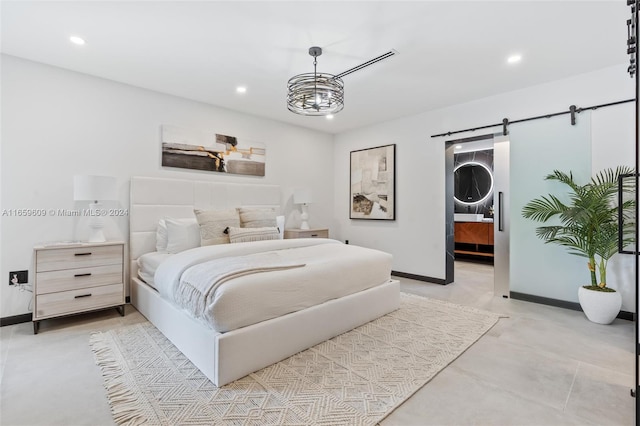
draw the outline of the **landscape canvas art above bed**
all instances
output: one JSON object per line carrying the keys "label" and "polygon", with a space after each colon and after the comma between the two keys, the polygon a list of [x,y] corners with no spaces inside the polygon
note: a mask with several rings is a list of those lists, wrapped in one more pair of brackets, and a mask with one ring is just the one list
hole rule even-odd
{"label": "landscape canvas art above bed", "polygon": [[395,144],[360,150],[351,152],[350,165],[350,219],[395,220]]}
{"label": "landscape canvas art above bed", "polygon": [[265,148],[263,144],[251,141],[241,140],[234,136],[225,135],[168,125],[162,125],[162,166],[255,176],[265,176]]}

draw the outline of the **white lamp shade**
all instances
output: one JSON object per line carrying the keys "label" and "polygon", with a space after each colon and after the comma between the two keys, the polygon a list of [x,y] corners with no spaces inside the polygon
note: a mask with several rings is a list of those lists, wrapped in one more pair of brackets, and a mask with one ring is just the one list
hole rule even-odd
{"label": "white lamp shade", "polygon": [[117,200],[117,181],[116,177],[104,176],[77,175],[74,178],[74,200]]}
{"label": "white lamp shade", "polygon": [[312,197],[311,192],[310,190],[305,188],[306,189],[295,189],[294,191],[293,200],[294,204],[308,204],[312,202]]}

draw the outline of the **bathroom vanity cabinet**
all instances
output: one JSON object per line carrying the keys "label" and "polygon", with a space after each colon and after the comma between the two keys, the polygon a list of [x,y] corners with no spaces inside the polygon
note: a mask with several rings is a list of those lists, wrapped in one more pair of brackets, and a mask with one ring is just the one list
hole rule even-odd
{"label": "bathroom vanity cabinet", "polygon": [[494,223],[490,222],[455,222],[454,227],[455,254],[489,257],[493,258],[494,254]]}

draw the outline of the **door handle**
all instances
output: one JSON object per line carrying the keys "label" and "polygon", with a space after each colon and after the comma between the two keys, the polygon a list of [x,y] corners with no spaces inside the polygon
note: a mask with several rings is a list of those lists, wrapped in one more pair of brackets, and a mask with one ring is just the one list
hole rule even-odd
{"label": "door handle", "polygon": [[504,230],[503,213],[504,215],[503,205],[504,193],[500,191],[498,194],[498,231],[503,232]]}

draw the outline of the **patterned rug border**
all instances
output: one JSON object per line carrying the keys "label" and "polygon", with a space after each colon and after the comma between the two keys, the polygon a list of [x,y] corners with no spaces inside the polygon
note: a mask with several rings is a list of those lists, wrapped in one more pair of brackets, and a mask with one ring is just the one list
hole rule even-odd
{"label": "patterned rug border", "polygon": [[[104,332],[91,333],[89,340],[96,364],[100,367],[114,421],[118,424],[137,425],[156,424],[160,425],[171,424],[168,420],[159,416],[157,403],[139,385],[134,373],[123,356],[123,349],[113,335],[118,332],[122,333],[129,329],[139,329],[150,338],[144,327],[148,326],[160,333],[153,325],[146,321],[141,323],[120,327]],[[453,311],[482,316],[487,319],[487,323],[482,326],[464,348],[449,359],[432,374],[392,404],[385,407],[385,413],[374,418],[366,413],[355,415],[354,424],[378,424],[429,382],[472,346],[498,323],[500,318],[508,318],[508,316],[472,307],[404,292],[400,294],[402,302],[421,307],[427,302]],[[271,392],[269,384],[263,383],[258,373],[282,364],[299,355],[316,350],[321,346],[355,331],[351,330],[346,333],[324,342],[277,363],[220,388],[216,388],[205,378],[212,388],[223,390],[232,389],[242,382],[253,379],[267,392]],[[277,398],[294,413],[297,409],[294,404],[290,404],[287,398]],[[251,419],[244,418],[224,424],[254,424]],[[159,353],[170,361],[163,352],[163,348],[154,342]],[[397,311],[392,312],[380,318],[391,317],[400,312],[402,307]],[[418,324],[425,329],[433,328],[430,324]],[[356,329],[375,323],[379,318]],[[274,424],[295,424],[282,422]],[[403,317],[402,321],[411,322]]]}

